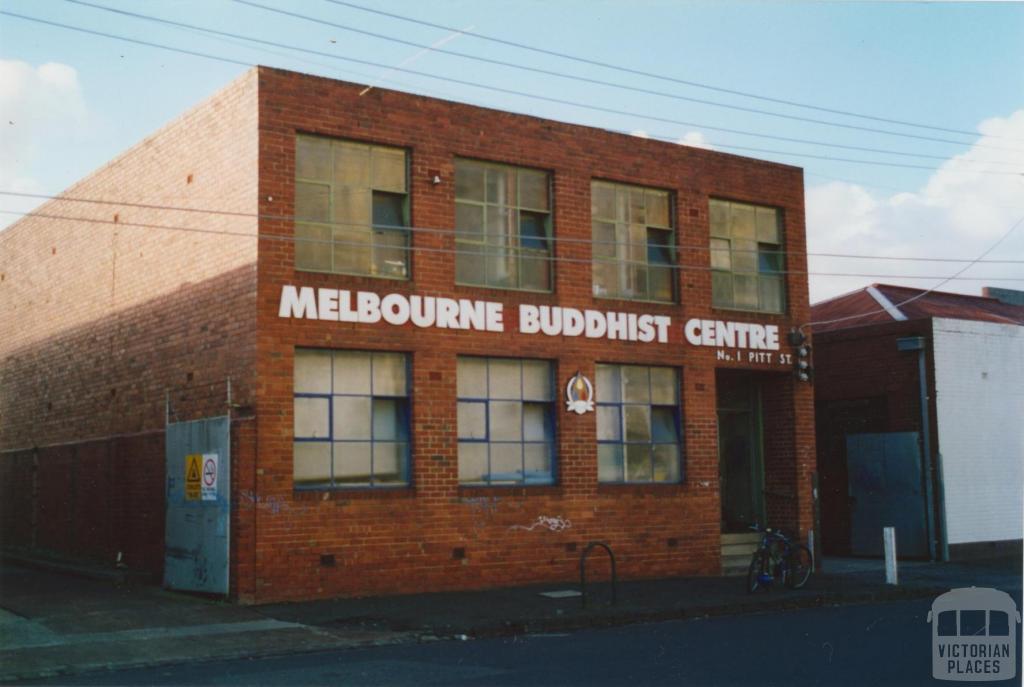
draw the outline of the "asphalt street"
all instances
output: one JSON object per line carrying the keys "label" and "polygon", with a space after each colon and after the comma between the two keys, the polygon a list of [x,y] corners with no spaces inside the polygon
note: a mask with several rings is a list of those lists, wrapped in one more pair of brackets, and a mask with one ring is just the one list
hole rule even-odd
{"label": "asphalt street", "polygon": [[[203,662],[158,668],[95,673],[44,681],[37,684],[106,685],[374,685],[475,684],[498,685],[624,684],[719,685],[904,685],[942,684],[931,679],[931,636],[926,617],[931,601],[926,599],[879,604],[811,609],[778,613],[685,620],[561,634],[479,640],[451,641],[299,654],[261,659]],[[1020,677],[1020,638],[1018,634],[1017,673]]]}

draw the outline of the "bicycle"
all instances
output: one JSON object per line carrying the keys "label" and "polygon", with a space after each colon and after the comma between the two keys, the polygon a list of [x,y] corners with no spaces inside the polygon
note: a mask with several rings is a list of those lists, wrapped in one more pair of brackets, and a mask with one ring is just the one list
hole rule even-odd
{"label": "bicycle", "polygon": [[747,592],[753,593],[762,588],[768,591],[775,580],[780,579],[791,589],[799,589],[805,586],[813,569],[813,556],[806,546],[793,542],[777,529],[764,528],[754,525],[750,529],[762,533],[761,543],[753,555],[747,577]]}

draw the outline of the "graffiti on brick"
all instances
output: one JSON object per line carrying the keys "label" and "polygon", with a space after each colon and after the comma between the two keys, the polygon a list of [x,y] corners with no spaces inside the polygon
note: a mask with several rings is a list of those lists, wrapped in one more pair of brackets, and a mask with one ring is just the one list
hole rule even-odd
{"label": "graffiti on brick", "polygon": [[469,506],[470,510],[476,514],[490,516],[497,513],[500,501],[499,497],[480,497],[478,498],[468,498],[462,499],[462,503]]}
{"label": "graffiti on brick", "polygon": [[571,521],[560,516],[539,516],[529,525],[513,525],[508,530],[516,530],[533,531],[537,529],[544,529],[553,532],[560,532],[572,528]]}
{"label": "graffiti on brick", "polygon": [[295,513],[308,513],[312,506],[294,503],[282,495],[260,495],[250,490],[239,492],[239,507],[243,510],[257,509],[275,514],[286,512]]}
{"label": "graffiti on brick", "polygon": [[243,508],[260,507],[276,514],[290,509],[290,505],[283,496],[275,495],[260,496],[252,491],[240,491],[239,496],[240,504]]}
{"label": "graffiti on brick", "polygon": [[501,498],[497,497],[473,497],[461,499],[461,502],[469,508],[471,519],[471,525],[474,535],[479,537],[482,531],[488,527],[498,511]]}

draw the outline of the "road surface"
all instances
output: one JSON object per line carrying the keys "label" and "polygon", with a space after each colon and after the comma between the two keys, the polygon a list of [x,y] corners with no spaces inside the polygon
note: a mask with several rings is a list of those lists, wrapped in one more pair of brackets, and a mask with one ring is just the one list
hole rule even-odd
{"label": "road surface", "polygon": [[[156,668],[97,673],[49,680],[49,684],[110,685],[398,685],[464,684],[507,685],[869,685],[909,685],[942,684],[931,680],[931,629],[925,620],[931,600],[913,601],[676,621],[561,634],[494,639],[445,641],[244,660],[204,662]],[[1019,635],[1017,661],[1020,676]]]}

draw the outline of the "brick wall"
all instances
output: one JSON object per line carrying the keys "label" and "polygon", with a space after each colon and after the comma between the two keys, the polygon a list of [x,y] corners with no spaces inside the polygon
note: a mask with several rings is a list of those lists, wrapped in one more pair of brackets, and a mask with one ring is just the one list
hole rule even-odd
{"label": "brick wall", "polygon": [[[6,453],[0,461],[0,483],[4,487],[0,509],[2,544],[8,550],[86,560],[113,568],[119,552],[123,563],[133,570],[149,572],[157,581],[162,577],[164,562],[165,502],[164,471],[165,447],[163,430]],[[238,418],[232,422],[232,484],[246,485],[246,476],[238,470],[239,463],[252,464],[254,425],[251,418]],[[245,490],[232,504],[232,531],[244,531],[247,524]],[[250,579],[244,560],[233,557],[230,575],[233,592],[240,581]]]}
{"label": "brick wall", "polygon": [[[716,362],[714,349],[696,349],[684,343],[681,324],[691,316],[778,324],[783,332],[808,320],[802,179],[797,168],[376,89],[360,97],[356,85],[260,68],[260,213],[287,216],[293,213],[294,141],[298,131],[407,148],[411,163],[410,194],[413,227],[451,228],[454,224],[453,158],[467,157],[550,170],[554,180],[554,231],[558,238],[590,239],[590,183],[593,177],[672,190],[680,261],[678,306],[592,298],[588,243],[557,242],[556,257],[585,261],[557,263],[553,294],[530,294],[455,285],[452,253],[415,251],[410,282],[297,272],[291,243],[261,240],[259,257],[257,445],[251,530],[238,543],[240,557],[252,563],[255,577],[250,600],[264,601],[315,596],[410,592],[575,578],[579,552],[589,540],[605,540],[616,550],[622,577],[718,573],[720,548],[715,366],[742,367],[742,363]],[[459,487],[457,475],[455,364],[458,353],[553,359],[561,385],[578,369],[593,379],[596,362],[672,365],[681,370],[685,444],[685,481],[677,485],[598,485],[594,415],[557,414],[557,485],[546,488]],[[413,386],[412,487],[388,492],[351,491],[295,492],[292,485],[292,365],[295,346],[403,351],[411,354]],[[708,198],[713,196],[781,207],[785,218],[789,311],[785,317],[712,310],[708,248]],[[505,334],[278,319],[281,284],[487,299],[505,304]],[[516,334],[516,309],[520,302],[669,315],[674,319],[668,345]],[[791,384],[788,366],[777,366],[778,429],[784,436],[771,448],[784,467],[796,499],[786,513],[802,531],[810,525],[809,478],[813,465],[812,387]],[[454,250],[452,234],[414,232],[414,249]],[[563,531],[523,530],[540,516],[563,517],[572,525]],[[291,234],[291,222],[263,218],[261,233]],[[321,554],[334,554],[335,567],[320,566]],[[430,183],[435,170],[443,182]]]}
{"label": "brick wall", "polygon": [[[257,90],[256,71],[252,71],[109,163],[0,234],[0,436],[4,543],[32,544],[63,554],[109,560],[117,550],[132,549],[130,561],[158,571],[162,566],[164,442],[152,443],[163,428],[166,390],[177,418],[225,411],[225,379],[231,376],[236,403],[251,405],[255,346]],[[24,527],[29,513],[38,519],[35,529]],[[67,198],[113,201],[117,203],[79,203]],[[31,502],[22,488],[34,483]]]}
{"label": "brick wall", "polygon": [[[897,338],[919,336],[926,337],[926,365],[932,417],[934,418],[934,382],[931,346],[931,320],[911,320],[884,324],[876,324],[816,334],[813,356],[817,435],[817,462],[820,478],[823,542],[826,553],[849,553],[850,517],[846,460],[846,435],[852,433],[919,432],[921,428],[917,353],[897,351]],[[936,427],[933,420],[931,429],[933,455],[938,451]]]}

